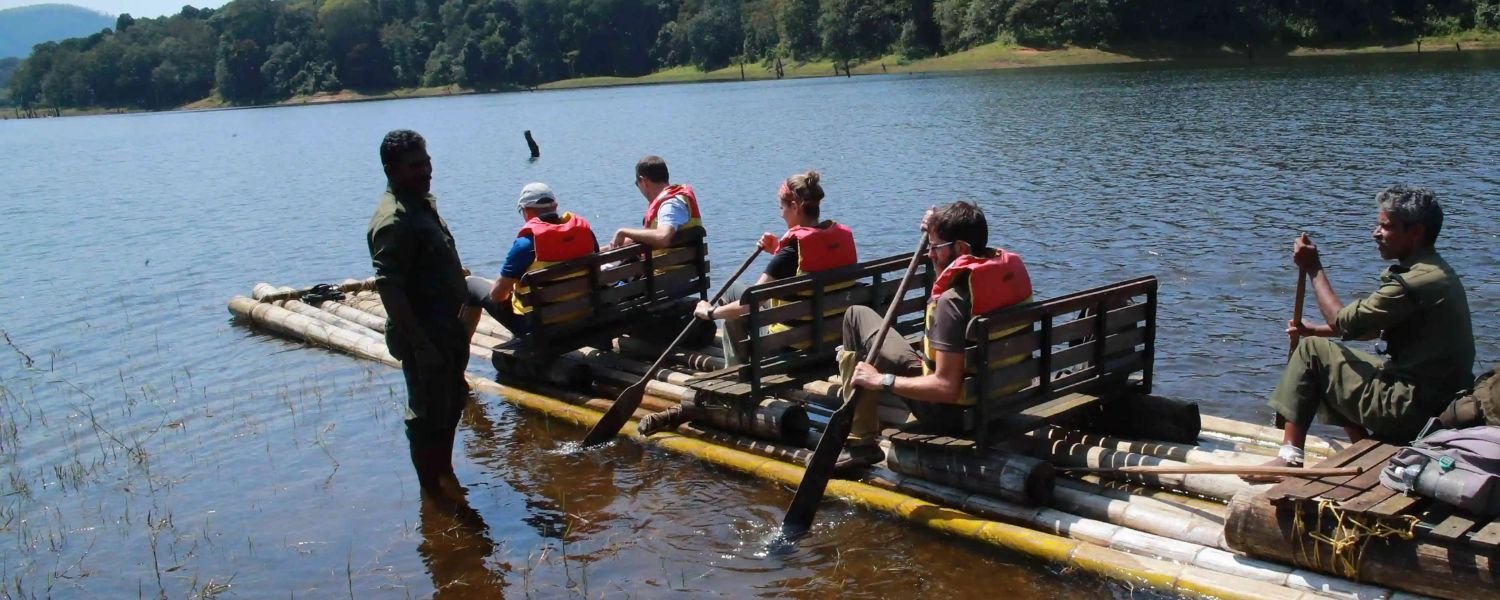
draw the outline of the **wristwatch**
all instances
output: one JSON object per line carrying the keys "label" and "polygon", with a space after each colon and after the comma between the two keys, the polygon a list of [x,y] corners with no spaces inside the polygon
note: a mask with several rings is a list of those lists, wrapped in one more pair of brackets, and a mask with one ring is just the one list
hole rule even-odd
{"label": "wristwatch", "polygon": [[888,373],[882,376],[881,383],[883,389],[887,392],[893,391],[893,387],[896,380],[896,375]]}

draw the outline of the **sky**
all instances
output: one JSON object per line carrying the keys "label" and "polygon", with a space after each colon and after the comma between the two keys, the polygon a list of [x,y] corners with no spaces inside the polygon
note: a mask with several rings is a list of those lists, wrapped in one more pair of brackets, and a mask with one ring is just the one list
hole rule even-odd
{"label": "sky", "polygon": [[226,4],[228,0],[0,0],[0,9],[4,9],[46,3],[71,4],[113,15],[128,13],[136,17],[157,17],[179,12],[184,5],[216,8]]}

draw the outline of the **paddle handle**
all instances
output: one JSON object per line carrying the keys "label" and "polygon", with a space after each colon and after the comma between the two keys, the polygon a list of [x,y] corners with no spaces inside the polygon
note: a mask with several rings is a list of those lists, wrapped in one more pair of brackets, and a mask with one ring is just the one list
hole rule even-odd
{"label": "paddle handle", "polygon": [[[1299,269],[1299,276],[1296,287],[1293,318],[1293,322],[1299,328],[1303,318],[1306,290],[1306,286],[1308,275],[1306,270]],[[1290,346],[1288,355],[1289,359],[1295,351],[1300,341],[1300,335],[1294,331],[1290,337]]]}
{"label": "paddle handle", "polygon": [[1211,474],[1234,475],[1278,475],[1305,477],[1358,476],[1366,470],[1362,467],[1306,468],[1301,467],[1250,465],[1241,466],[1233,465],[1138,465],[1117,467],[1063,467],[1058,470],[1069,472],[1144,474]]}

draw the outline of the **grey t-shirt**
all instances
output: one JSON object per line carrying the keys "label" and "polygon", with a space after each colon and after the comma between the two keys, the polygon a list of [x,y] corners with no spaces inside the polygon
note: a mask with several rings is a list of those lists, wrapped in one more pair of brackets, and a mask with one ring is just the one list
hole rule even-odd
{"label": "grey t-shirt", "polygon": [[926,332],[929,346],[936,351],[955,352],[964,352],[966,345],[965,334],[970,316],[971,302],[955,288],[944,291],[936,300],[931,326]]}

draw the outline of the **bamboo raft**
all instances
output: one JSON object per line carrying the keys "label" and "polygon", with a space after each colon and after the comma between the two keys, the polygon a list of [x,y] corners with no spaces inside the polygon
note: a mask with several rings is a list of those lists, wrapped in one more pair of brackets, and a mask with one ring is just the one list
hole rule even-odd
{"label": "bamboo raft", "polygon": [[[1229,474],[1125,474],[1107,468],[1128,465],[1254,465],[1265,461],[1279,446],[1280,432],[1266,427],[1203,415],[1191,441],[1134,440],[1116,430],[1100,434],[1048,422],[1005,443],[1005,452],[966,462],[922,445],[887,445],[887,462],[854,480],[830,480],[827,495],[943,532],[1126,583],[1191,597],[1238,598],[1415,598],[1422,594],[1452,598],[1500,598],[1494,546],[1466,545],[1465,564],[1426,574],[1414,571],[1377,575],[1309,560],[1284,538],[1309,535],[1306,529],[1287,530],[1286,515],[1265,501],[1270,485],[1252,486]],[[759,375],[752,403],[743,410],[705,410],[693,423],[643,439],[628,424],[620,435],[795,488],[827,417],[840,401],[838,376],[808,381],[774,373]],[[485,314],[470,345],[471,354],[497,365],[506,384],[496,383],[493,373],[469,371],[470,388],[583,427],[592,426],[620,390],[640,379],[662,349],[661,342],[634,335],[598,338],[595,344],[563,352],[546,361],[527,360],[492,349],[510,339],[510,333]],[[232,298],[228,309],[242,320],[285,337],[399,367],[384,345],[385,312],[371,280],[340,283],[343,299],[304,302],[304,291],[258,283],[249,297]],[[647,395],[634,418],[680,404],[707,403],[723,395],[751,395],[750,386],[728,381],[718,339],[672,353],[672,366],[650,374]],[[1443,562],[1419,538],[1406,550],[1385,548],[1399,543],[1386,538],[1367,557],[1419,555],[1413,567],[1430,570]],[[1357,450],[1344,443],[1310,437],[1307,449],[1311,463]],[[1143,396],[1130,410],[1160,415],[1183,413],[1183,403]],[[895,425],[907,421],[904,407],[889,397],[881,404],[882,421]],[[1235,540],[1249,537],[1260,539],[1251,555]],[[1053,468],[1080,467],[1098,472],[1053,472]],[[824,332],[814,329],[812,340],[823,340]],[[973,486],[975,479],[1001,481]]]}

